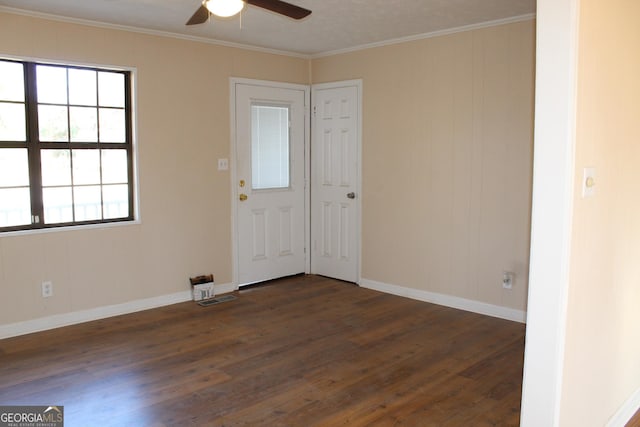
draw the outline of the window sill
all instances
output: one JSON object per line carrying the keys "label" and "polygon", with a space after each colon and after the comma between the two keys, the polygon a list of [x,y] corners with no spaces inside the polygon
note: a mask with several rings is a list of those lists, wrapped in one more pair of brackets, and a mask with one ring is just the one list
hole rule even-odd
{"label": "window sill", "polygon": [[141,225],[141,220],[136,219],[129,221],[123,221],[104,223],[79,225],[56,227],[36,229],[0,232],[0,240],[4,237],[8,237],[25,236],[51,233],[72,232],[98,229],[122,227]]}

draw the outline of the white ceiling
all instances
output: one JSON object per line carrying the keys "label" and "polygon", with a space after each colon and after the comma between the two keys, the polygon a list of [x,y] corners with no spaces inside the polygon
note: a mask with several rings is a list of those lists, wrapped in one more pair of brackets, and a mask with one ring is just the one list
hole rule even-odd
{"label": "white ceiling", "polygon": [[315,55],[349,49],[392,40],[406,38],[494,21],[506,20],[535,13],[536,0],[289,0],[289,2],[314,11],[310,16],[300,21],[295,21],[253,6],[246,7],[241,16],[225,20],[214,19],[204,24],[186,27],[185,23],[200,5],[200,0],[0,0],[0,10],[37,15],[46,14],[162,32],[271,49],[306,55]]}

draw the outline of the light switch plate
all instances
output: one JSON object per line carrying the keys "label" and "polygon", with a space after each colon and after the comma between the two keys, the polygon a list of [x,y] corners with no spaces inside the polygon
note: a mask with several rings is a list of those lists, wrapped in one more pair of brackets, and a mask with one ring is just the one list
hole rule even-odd
{"label": "light switch plate", "polygon": [[218,159],[218,170],[220,171],[224,171],[228,170],[229,166],[229,163],[227,158],[220,158],[222,159]]}

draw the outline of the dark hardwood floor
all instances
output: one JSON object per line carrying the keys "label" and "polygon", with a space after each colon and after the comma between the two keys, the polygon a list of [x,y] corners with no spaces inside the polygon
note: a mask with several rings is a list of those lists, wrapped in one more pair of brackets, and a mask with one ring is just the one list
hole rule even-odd
{"label": "dark hardwood floor", "polygon": [[519,424],[525,325],[384,294],[318,276],[297,276],[236,292],[237,300],[205,308],[190,302],[0,341],[0,405],[64,405],[66,426],[369,426],[514,426]]}
{"label": "dark hardwood floor", "polygon": [[638,410],[628,423],[627,423],[625,427],[640,427],[640,410]]}

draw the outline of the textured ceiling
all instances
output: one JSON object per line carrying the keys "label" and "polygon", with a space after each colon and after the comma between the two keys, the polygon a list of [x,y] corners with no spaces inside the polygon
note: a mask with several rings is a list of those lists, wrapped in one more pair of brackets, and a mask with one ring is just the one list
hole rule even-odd
{"label": "textured ceiling", "polygon": [[366,45],[498,20],[502,20],[535,13],[536,0],[289,0],[289,2],[309,9],[314,12],[302,21],[295,21],[253,6],[245,7],[242,16],[229,19],[212,19],[204,24],[186,27],[185,23],[200,5],[200,0],[0,0],[0,10],[19,12],[25,11],[126,26],[272,49],[307,55],[314,55],[348,49]]}

